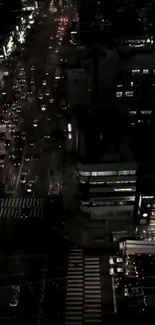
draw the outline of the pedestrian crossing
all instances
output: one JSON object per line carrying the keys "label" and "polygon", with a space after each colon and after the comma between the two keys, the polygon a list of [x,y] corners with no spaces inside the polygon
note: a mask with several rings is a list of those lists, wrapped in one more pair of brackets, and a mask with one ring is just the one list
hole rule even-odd
{"label": "pedestrian crossing", "polygon": [[102,310],[101,295],[100,272],[100,264],[99,257],[95,257],[91,256],[88,257],[83,255],[83,250],[74,248],[69,251],[68,260],[68,267],[66,289],[66,294],[65,317],[65,325],[90,325],[94,324],[98,325],[102,323]]}
{"label": "pedestrian crossing", "polygon": [[65,325],[79,325],[83,324],[83,271],[83,250],[81,249],[73,249],[69,251],[68,260],[68,268],[67,279],[66,296],[65,317]]}
{"label": "pedestrian crossing", "polygon": [[29,208],[28,218],[39,218],[39,219],[43,218],[44,208],[44,202],[43,198],[5,198],[0,201],[0,218],[9,218],[21,219],[22,217],[22,212],[24,208]]}
{"label": "pedestrian crossing", "polygon": [[102,323],[102,304],[101,293],[100,272],[100,264],[99,257],[95,257],[91,256],[92,257],[85,257],[84,260],[84,324],[93,324],[97,325]]}

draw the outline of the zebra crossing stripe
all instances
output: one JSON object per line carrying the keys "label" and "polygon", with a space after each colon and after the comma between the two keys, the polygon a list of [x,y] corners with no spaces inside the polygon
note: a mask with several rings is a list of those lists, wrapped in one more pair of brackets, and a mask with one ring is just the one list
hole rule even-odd
{"label": "zebra crossing stripe", "polygon": [[40,219],[43,218],[44,213],[43,204],[43,199],[39,198],[33,198],[35,199],[29,198],[5,198],[4,200],[3,198],[0,204],[0,218],[9,218],[20,219],[21,217],[22,211],[24,207],[28,208],[29,207],[30,208],[30,212],[28,218],[36,218]]}

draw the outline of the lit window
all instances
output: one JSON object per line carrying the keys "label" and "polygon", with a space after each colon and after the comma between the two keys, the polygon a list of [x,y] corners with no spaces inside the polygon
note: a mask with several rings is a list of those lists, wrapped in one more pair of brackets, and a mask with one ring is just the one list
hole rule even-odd
{"label": "lit window", "polygon": [[133,97],[133,91],[126,91],[125,94],[126,97]]}
{"label": "lit window", "polygon": [[143,69],[142,73],[144,74],[148,74],[149,73],[149,69]]}
{"label": "lit window", "polygon": [[135,188],[117,188],[115,189],[114,190],[114,191],[119,192],[126,192],[135,191]]}
{"label": "lit window", "polygon": [[129,115],[132,116],[137,114],[137,111],[129,111]]}
{"label": "lit window", "polygon": [[141,70],[140,72],[140,69],[134,69],[136,70],[132,70],[132,74],[134,75],[135,74],[140,74]]}
{"label": "lit window", "polygon": [[118,170],[118,175],[125,175],[123,176],[131,175],[135,175],[136,174],[136,170],[120,170],[119,172]]}
{"label": "lit window", "polygon": [[117,171],[100,171],[98,172],[92,172],[92,176],[95,176],[93,177],[98,176],[113,176],[117,175]]}
{"label": "lit window", "polygon": [[95,176],[93,177],[98,176],[98,172],[92,172],[92,176]]}
{"label": "lit window", "polygon": [[91,173],[89,172],[79,171],[79,175],[82,176],[87,176],[85,177],[91,176]]}
{"label": "lit window", "polygon": [[152,111],[151,110],[145,111],[147,110],[141,110],[140,113],[144,115],[148,115],[152,114]]}
{"label": "lit window", "polygon": [[122,88],[124,86],[122,84],[118,84],[117,87],[118,88]]}
{"label": "lit window", "polygon": [[123,92],[116,92],[116,97],[122,97],[123,96]]}

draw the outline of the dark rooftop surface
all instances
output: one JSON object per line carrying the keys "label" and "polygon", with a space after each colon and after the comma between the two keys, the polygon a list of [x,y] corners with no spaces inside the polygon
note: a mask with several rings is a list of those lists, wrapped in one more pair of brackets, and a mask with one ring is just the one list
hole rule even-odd
{"label": "dark rooftop surface", "polygon": [[121,36],[140,36],[144,33],[144,29],[142,24],[138,19],[138,15],[128,12],[117,12],[116,18],[116,22],[114,25],[117,31],[117,34]]}

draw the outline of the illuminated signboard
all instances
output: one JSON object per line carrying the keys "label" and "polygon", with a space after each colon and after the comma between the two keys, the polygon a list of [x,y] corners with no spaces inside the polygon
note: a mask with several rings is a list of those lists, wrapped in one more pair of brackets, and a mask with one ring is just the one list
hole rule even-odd
{"label": "illuminated signboard", "polygon": [[14,48],[14,44],[12,36],[9,38],[9,40],[6,46],[6,55],[8,55],[12,52]]}

